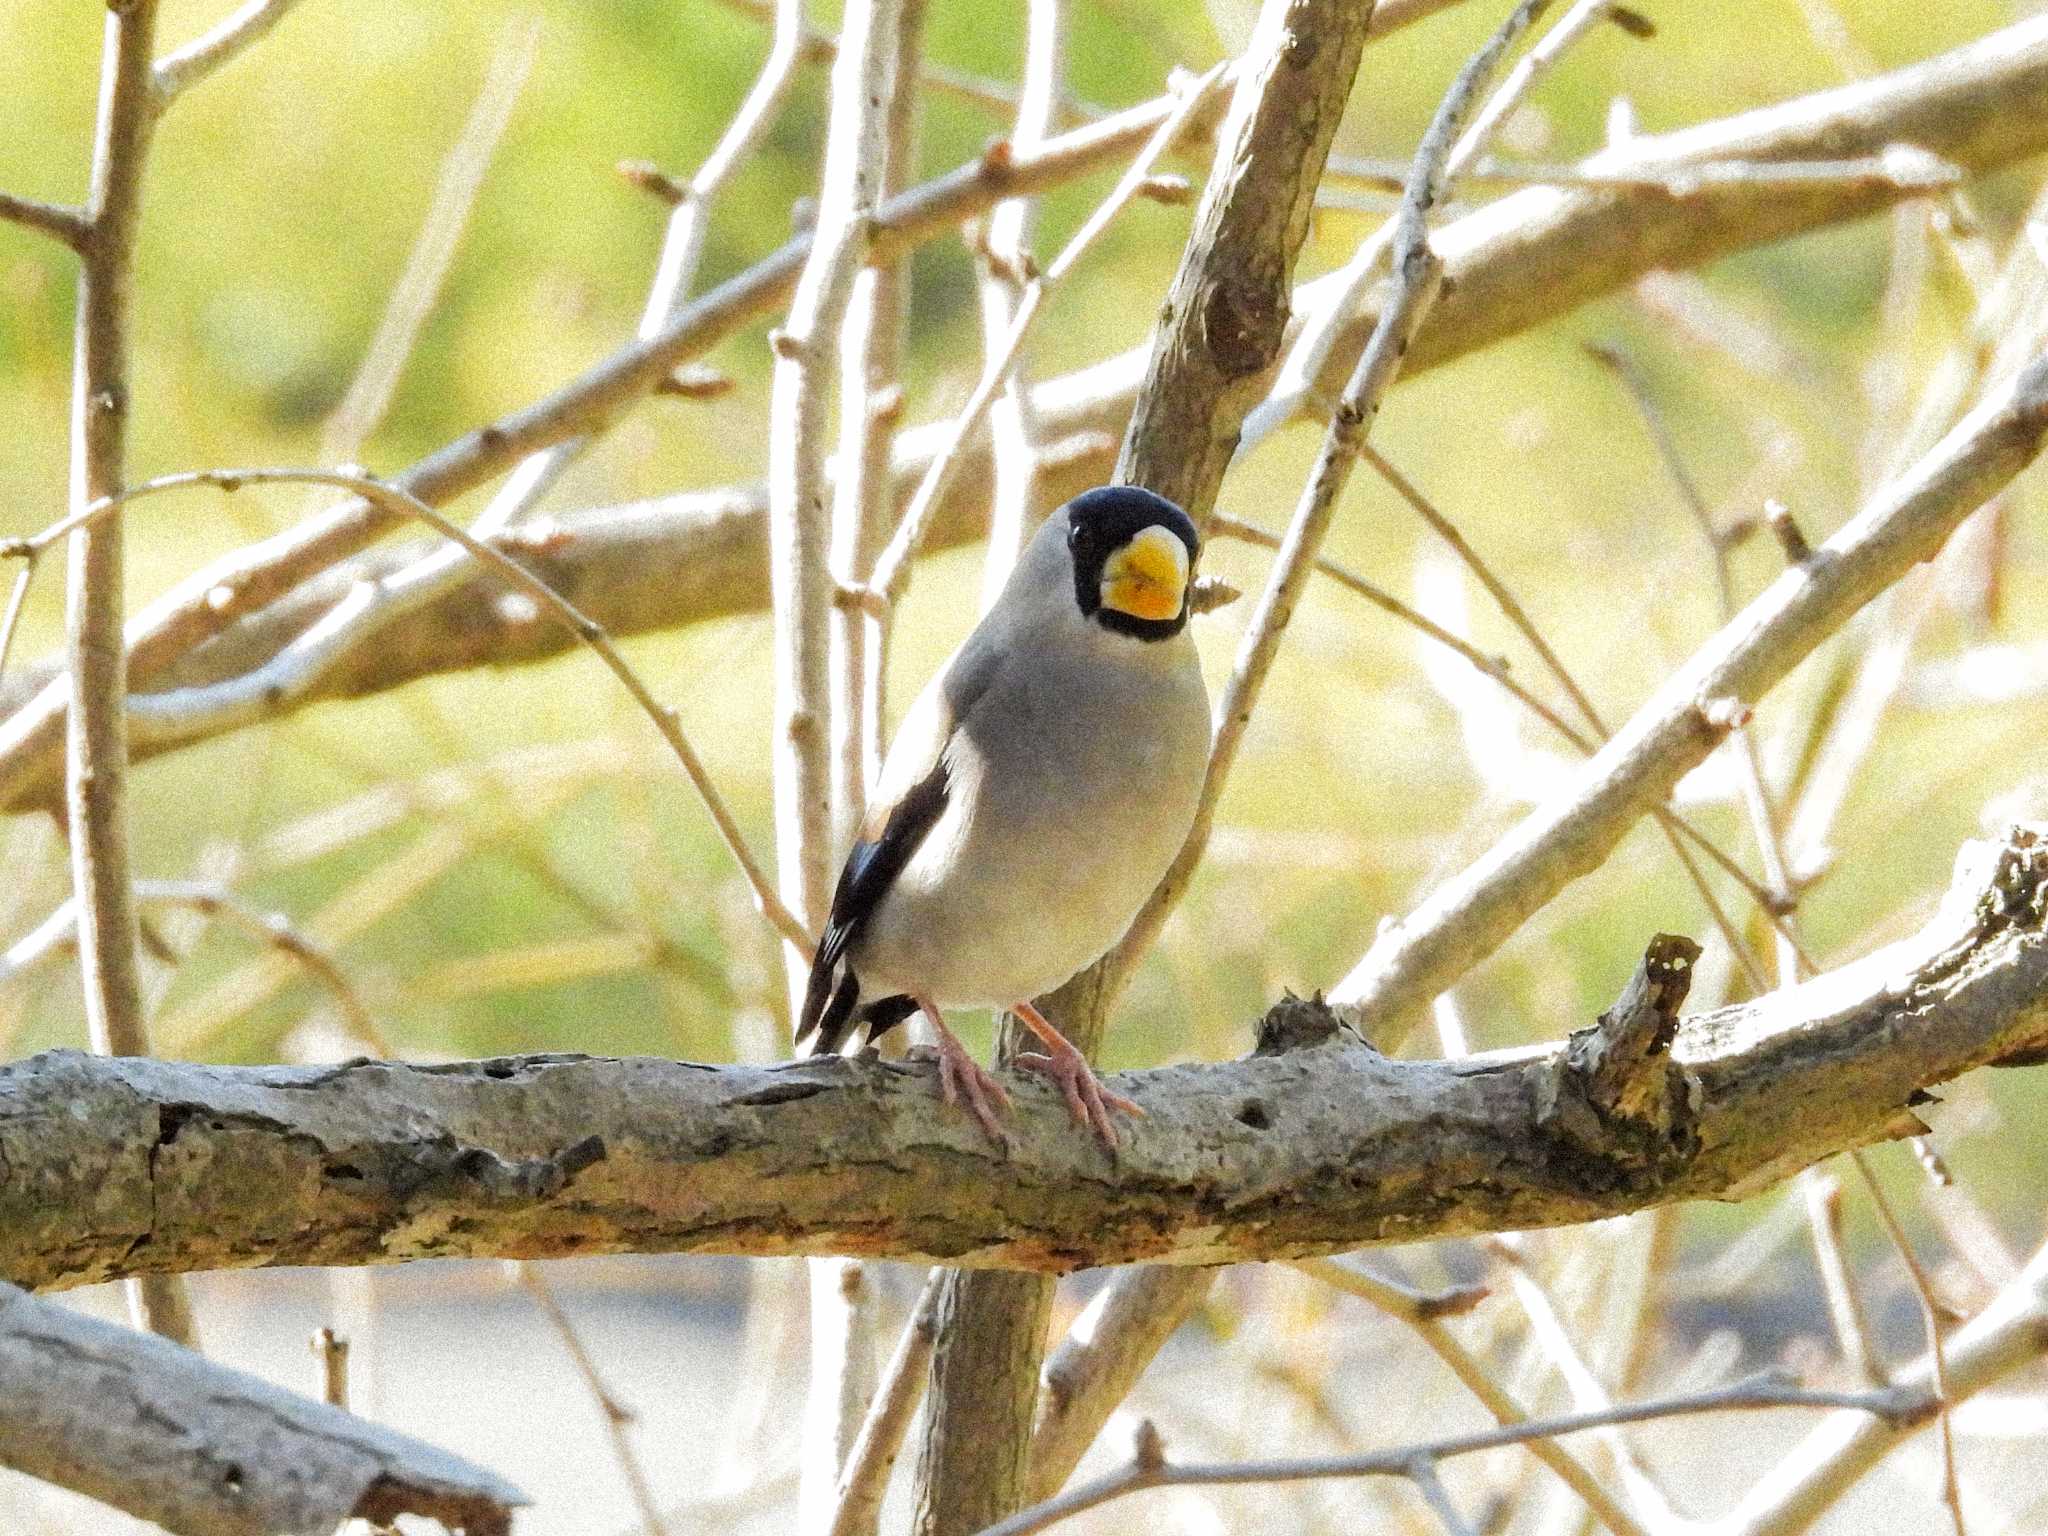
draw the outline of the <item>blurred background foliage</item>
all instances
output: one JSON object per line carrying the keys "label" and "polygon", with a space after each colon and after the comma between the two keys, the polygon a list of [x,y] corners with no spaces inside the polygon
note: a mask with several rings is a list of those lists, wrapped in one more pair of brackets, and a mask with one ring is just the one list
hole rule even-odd
{"label": "blurred background foliage", "polygon": [[[550,0],[530,5],[316,0],[168,117],[155,147],[139,260],[132,477],[210,465],[313,464],[432,201],[437,177],[486,79],[524,76],[438,299],[383,420],[353,456],[386,473],[557,386],[631,337],[651,272],[664,210],[613,171],[634,157],[686,175],[707,154],[761,61],[766,19],[733,0]],[[438,679],[366,702],[331,704],[139,768],[134,803],[140,873],[221,878],[331,947],[393,1046],[421,1057],[540,1050],[769,1058],[785,1051],[779,966],[727,860],[652,732],[585,654],[532,668]],[[1619,721],[1719,623],[1709,559],[1627,398],[1582,343],[1615,342],[1640,365],[1706,495],[1729,516],[1779,497],[1818,540],[1854,509],[1931,363],[1960,335],[1973,299],[1936,245],[1923,298],[1903,321],[1883,318],[1895,232],[1880,218],[1649,284],[1398,389],[1375,438],[1505,574],[1611,721]],[[1490,845],[1557,765],[1537,726],[1483,740],[1487,713],[1430,679],[1411,634],[1327,584],[1311,589],[1227,797],[1208,867],[1124,1006],[1106,1051],[1112,1066],[1234,1054],[1277,989],[1327,986],[1351,966],[1379,923]],[[2041,807],[2042,692],[1986,701],[1933,684],[1909,689],[1869,755],[1829,843],[1837,862],[1804,908],[1811,950],[1831,963],[1903,933],[1932,908],[1958,844],[1988,815]],[[1579,46],[1508,130],[1512,153],[1561,160],[1599,147],[1610,99],[1627,98],[1644,132],[1682,126],[1840,82],[1845,56],[1815,34],[1812,0],[1654,4],[1654,40],[1607,29]],[[1558,1036],[1606,1005],[1652,931],[1710,932],[1699,901],[1656,836],[1641,831],[1460,989],[1475,1047]],[[350,1048],[319,984],[234,931],[164,912],[156,1032],[166,1054],[263,1061]],[[9,534],[39,528],[63,510],[72,262],[55,244],[0,224],[0,518]],[[714,401],[648,401],[567,476],[547,505],[557,512],[751,479],[761,474],[768,370],[762,323],[708,357],[738,385]],[[84,184],[98,69],[99,9],[70,0],[8,0],[0,9],[0,187],[74,200]],[[626,647],[699,744],[759,848],[769,848],[767,619],[754,615]],[[1068,79],[1076,99],[1110,109],[1157,95],[1174,67],[1203,68],[1243,39],[1252,8],[1239,0],[1074,0]],[[1031,350],[1041,378],[1143,342],[1186,233],[1189,212],[1140,202],[1058,296]],[[1373,46],[1338,152],[1405,158],[1446,81],[1501,8],[1468,3]],[[823,142],[824,75],[809,67],[774,134],[720,203],[702,282],[733,274],[785,239]],[[204,563],[306,514],[304,494],[251,491],[157,499],[129,516],[132,606]],[[1391,494],[1361,471],[1330,543],[1335,558],[1448,614],[1470,600],[1473,639],[1532,664]],[[1937,662],[2003,645],[2045,646],[2043,500],[2035,476],[2000,524],[2003,601],[1966,594],[1937,607],[1918,656]],[[2043,1154],[2038,1078],[1959,1084],[1952,1164],[1997,1209],[2031,1231]],[[908,377],[911,421],[956,407],[980,364],[972,262],[957,240],[918,255]],[[2012,20],[2002,0],[1844,0],[1835,14],[1870,65],[1892,68]],[[893,698],[904,701],[972,621],[979,556],[966,550],[921,567],[894,659]],[[1023,6],[933,0],[927,53],[937,64],[1003,81],[1017,75]],[[62,848],[45,818],[5,826],[0,915],[11,938],[63,897]],[[0,995],[8,1051],[83,1043],[76,985],[54,964]],[[1297,425],[1234,472],[1224,505],[1276,527],[1293,505],[1319,434]],[[930,93],[920,158],[927,173],[965,161],[1008,124],[1002,113]],[[1320,215],[1303,275],[1341,263],[1379,214],[1335,205]],[[1983,236],[2002,251],[2033,184],[2028,171],[1972,189]],[[1038,249],[1055,250],[1115,177],[1112,169],[1047,198]],[[1768,757],[1782,771],[1813,667],[1759,714]],[[62,579],[46,571],[29,608],[21,656],[56,643]],[[165,0],[162,38],[175,45],[224,14],[222,0]],[[1697,817],[1755,868],[1740,804],[1714,794]],[[1203,622],[1212,683],[1225,675],[1247,602]],[[1254,591],[1266,556],[1219,544],[1207,568]],[[1761,538],[1735,555],[1740,596],[1774,576],[1780,556]]]}

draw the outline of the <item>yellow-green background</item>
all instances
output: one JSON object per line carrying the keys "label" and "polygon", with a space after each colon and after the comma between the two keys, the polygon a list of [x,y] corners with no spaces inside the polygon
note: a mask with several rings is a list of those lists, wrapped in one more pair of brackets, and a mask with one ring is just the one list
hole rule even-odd
{"label": "yellow-green background", "polygon": [[[635,157],[687,174],[709,150],[763,56],[765,25],[709,0],[484,5],[308,0],[264,45],[176,105],[155,143],[137,268],[132,475],[220,464],[308,464],[375,325],[495,48],[537,16],[537,55],[437,306],[364,460],[387,472],[569,380],[631,335],[651,272],[663,211],[611,169]],[[585,654],[537,668],[435,680],[377,700],[328,706],[140,768],[133,780],[137,870],[154,878],[227,868],[249,899],[318,928],[323,904],[439,827],[472,826],[476,846],[338,951],[394,1043],[411,1053],[664,1052],[714,1059],[772,1051],[777,969],[702,814],[647,727]],[[1802,360],[1792,375],[1749,370],[1619,296],[1399,390],[1377,436],[1510,579],[1611,720],[1623,718],[1717,623],[1706,556],[1625,399],[1579,343],[1618,339],[1639,359],[1710,499],[1745,485],[1767,440],[1796,443],[1797,461],[1763,481],[1819,537],[1855,506],[1869,420],[1864,370],[1890,356],[1915,385],[1967,316],[1965,285],[1937,253],[1927,303],[1903,350],[1876,331],[1890,236],[1881,219],[1720,263],[1710,290]],[[1232,1053],[1277,988],[1331,985],[1381,921],[1477,854],[1518,812],[1484,798],[1447,705],[1422,679],[1410,635],[1331,588],[1304,604],[1223,808],[1220,846],[1109,1037],[1113,1066]],[[1802,915],[1822,958],[1858,953],[1923,916],[1987,802],[2038,775],[2044,704],[1899,711],[1871,751],[1832,841],[1839,863]],[[1646,132],[1680,126],[1839,82],[1793,2],[1645,5],[1661,32],[1646,43],[1607,29],[1577,48],[1510,137],[1521,151],[1559,159],[1598,145],[1610,97],[1627,96]],[[1462,992],[1477,1046],[1555,1036],[1610,999],[1648,933],[1708,929],[1659,839],[1639,830],[1604,870],[1564,894]],[[0,223],[0,526],[30,531],[63,509],[72,261],[52,242]],[[0,187],[57,200],[81,195],[97,86],[100,10],[77,0],[7,0],[0,8]],[[712,353],[738,386],[717,401],[643,404],[554,494],[553,511],[734,482],[760,473],[766,405],[764,322]],[[757,616],[627,646],[696,739],[758,848],[768,849],[766,622]],[[312,861],[285,864],[264,840],[312,811],[449,765],[601,738],[626,755],[538,817],[530,783],[420,814]],[[1139,203],[1058,294],[1032,344],[1043,377],[1141,341],[1187,229],[1187,211]],[[1068,77],[1076,95],[1111,108],[1156,95],[1172,65],[1206,66],[1247,21],[1238,7],[1084,0],[1073,5]],[[1444,84],[1502,7],[1470,2],[1371,49],[1339,150],[1392,157],[1411,147]],[[814,67],[718,209],[702,280],[726,277],[778,244],[815,176],[825,81]],[[196,492],[139,506],[130,518],[130,603],[308,510],[301,494]],[[915,420],[958,404],[979,358],[972,269],[957,242],[940,241],[917,258],[909,391]],[[1954,1164],[2006,1216],[2031,1228],[2043,1151],[2031,1080],[2007,1073],[1989,1087],[1996,1131],[1955,1138]],[[1994,631],[1940,610],[1924,650],[2043,637],[2041,496],[2028,486],[2012,499],[2005,604]],[[895,660],[895,697],[904,699],[972,620],[979,556],[966,551],[921,568]],[[1845,3],[1855,41],[1888,68],[2013,20],[2007,4]],[[1331,553],[1404,593],[1428,538],[1362,473],[1347,495]],[[1014,79],[1022,7],[933,0],[928,52],[947,66]],[[300,977],[193,1047],[226,1060],[274,1060],[326,996]],[[14,1052],[82,1041],[76,991],[59,963],[1,998]],[[10,939],[62,896],[62,856],[45,825],[18,821],[4,846]],[[1297,426],[1232,477],[1224,504],[1277,526],[1297,493],[1316,435]],[[942,95],[930,99],[920,159],[930,173],[972,157],[1002,120]],[[246,938],[222,929],[200,936],[160,1005],[170,1020],[251,960]],[[532,950],[609,933],[654,936],[656,959],[561,979]],[[1038,247],[1049,254],[1108,187],[1110,170],[1048,198]],[[1302,270],[1341,262],[1371,220],[1327,211]],[[2020,172],[1974,192],[2001,246],[2031,182]],[[61,576],[39,580],[19,655],[55,643]],[[1248,603],[1204,624],[1211,681],[1221,680]],[[226,7],[173,0],[162,8],[166,46],[196,34]],[[1755,867],[1739,812],[1722,803],[1698,814]],[[1218,547],[1208,567],[1254,587],[1265,557]],[[1744,594],[1772,575],[1775,553],[1756,541],[1736,559]],[[1479,642],[1522,653],[1475,597]]]}

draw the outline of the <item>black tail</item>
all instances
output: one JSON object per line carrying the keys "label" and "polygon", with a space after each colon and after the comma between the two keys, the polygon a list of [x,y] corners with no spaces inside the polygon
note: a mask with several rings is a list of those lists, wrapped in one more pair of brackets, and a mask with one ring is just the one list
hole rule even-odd
{"label": "black tail", "polygon": [[[839,1053],[853,1025],[855,1008],[859,998],[859,981],[849,966],[836,966],[821,955],[811,972],[794,1042],[801,1048],[809,1038],[808,1055]],[[838,973],[836,987],[833,981],[835,969]]]}

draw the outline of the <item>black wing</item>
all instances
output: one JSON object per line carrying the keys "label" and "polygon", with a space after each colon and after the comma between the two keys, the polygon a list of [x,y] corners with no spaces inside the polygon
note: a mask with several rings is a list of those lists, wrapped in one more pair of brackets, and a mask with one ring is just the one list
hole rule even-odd
{"label": "black wing", "polygon": [[839,1052],[854,1025],[860,983],[846,962],[847,950],[948,805],[946,758],[942,750],[931,771],[893,806],[870,818],[869,828],[851,850],[838,882],[823,937],[813,962],[795,1038],[799,1046],[816,1031],[812,1054]]}

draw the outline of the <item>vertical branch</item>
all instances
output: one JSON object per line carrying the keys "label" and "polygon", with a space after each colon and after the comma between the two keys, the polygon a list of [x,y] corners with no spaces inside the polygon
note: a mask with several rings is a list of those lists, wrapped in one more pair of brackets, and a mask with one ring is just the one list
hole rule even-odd
{"label": "vertical branch", "polygon": [[[771,46],[755,82],[713,150],[689,181],[671,194],[675,199],[635,339],[644,343],[667,327],[692,291],[704,248],[711,209],[718,193],[772,125],[793,80],[803,32],[803,0],[776,0]],[[575,434],[522,459],[476,522],[478,533],[491,533],[520,521],[595,440],[597,433]]]}
{"label": "vertical branch", "polygon": [[[1196,221],[1157,332],[1115,478],[1166,494],[1203,523],[1234,451],[1243,415],[1260,395],[1260,379],[1281,352],[1293,271],[1329,148],[1353,85],[1375,7],[1350,0],[1265,0],[1225,121]],[[919,1469],[919,1536],[963,1536],[1018,1507],[1025,1487],[1035,1387],[1052,1287],[1044,1278],[962,1271],[947,1277],[941,1303],[942,1325]],[[1040,1003],[1084,1054],[1096,1052],[1116,978],[1100,961]],[[1207,1275],[1194,1273],[1174,1287],[1183,1316],[1206,1289]],[[1070,1436],[1085,1446],[1093,1428]]]}
{"label": "vertical branch", "polygon": [[[910,296],[910,264],[898,253],[865,267],[857,280],[845,326],[841,394],[842,427],[839,476],[833,523],[833,567],[841,582],[849,586],[865,582],[882,548],[893,507],[892,453],[904,402],[899,376],[905,345]],[[832,615],[834,801],[842,845],[864,813],[866,788],[879,773],[884,735],[884,682],[888,629],[885,616],[861,613],[840,605]],[[896,89],[889,102],[881,193],[891,197],[914,177],[920,108],[917,90],[926,0],[904,0],[899,12]]]}
{"label": "vertical branch", "polygon": [[[981,603],[984,612],[994,603],[1028,535],[1038,462],[1036,420],[1025,382],[1027,362],[1020,354],[1005,372],[1001,395],[990,408],[990,431],[996,478]],[[1035,207],[1031,198],[1006,199],[990,215],[984,237],[984,274],[980,291],[985,348],[994,354],[1014,322],[1021,295],[1021,280],[1030,263]],[[1063,74],[1064,0],[1031,0],[1028,11],[1025,59],[1016,119],[1010,137],[1012,153],[1034,151],[1051,132]]]}
{"label": "vertical branch", "polygon": [[[66,803],[78,921],[78,949],[88,1028],[94,1049],[106,1054],[141,1055],[149,1053],[141,996],[127,807],[126,656],[123,631],[123,529],[117,513],[80,528],[71,538],[67,598],[67,661],[72,700],[66,723]],[[71,425],[70,503],[74,512],[122,489],[129,408],[130,303],[145,161],[154,122],[151,69],[157,0],[135,0],[108,8],[97,124],[76,310]],[[174,1277],[151,1277],[128,1285],[130,1311],[137,1324],[189,1345],[196,1335],[183,1283]]]}
{"label": "vertical branch", "polygon": [[[909,303],[909,261],[900,256],[863,266],[854,279],[841,333],[839,470],[831,527],[834,588],[862,580],[873,564],[892,504],[891,455],[903,397],[898,378],[905,345]],[[847,1511],[839,1488],[876,1389],[874,1285],[859,1259],[827,1258],[809,1263],[810,1361],[798,1521],[804,1531],[873,1530],[873,1516]],[[831,841],[826,856],[848,844],[864,815],[867,789],[880,771],[886,627],[836,602],[829,609]],[[926,0],[898,0],[891,89],[885,97],[874,197],[892,195],[914,175],[919,113],[918,78]]]}
{"label": "vertical branch", "polygon": [[[827,907],[831,855],[831,778],[827,734],[830,710],[828,644],[834,589],[829,553],[826,459],[829,419],[826,385],[837,369],[840,330],[865,256],[887,131],[898,31],[895,0],[853,0],[844,16],[840,53],[832,75],[832,104],[815,236],[785,325],[775,333],[770,425],[770,575],[774,607],[775,709],[774,769],[778,868],[784,900],[814,929]],[[789,956],[792,996],[801,993],[804,957]]]}

